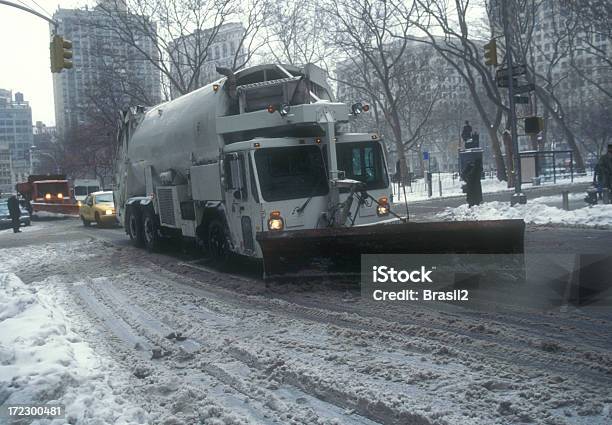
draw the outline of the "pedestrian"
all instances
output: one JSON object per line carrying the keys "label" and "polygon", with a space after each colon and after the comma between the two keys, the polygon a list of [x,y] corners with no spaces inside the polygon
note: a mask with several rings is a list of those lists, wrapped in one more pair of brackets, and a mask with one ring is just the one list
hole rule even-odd
{"label": "pedestrian", "polygon": [[481,181],[482,167],[482,159],[478,158],[474,158],[466,165],[462,173],[462,178],[466,183],[463,188],[464,193],[466,193],[466,200],[469,207],[481,204],[483,200]]}
{"label": "pedestrian", "polygon": [[601,156],[598,162],[597,167],[598,179],[600,184],[602,188],[603,196],[603,203],[611,203],[612,183],[612,143],[609,143],[607,147],[607,153]]}
{"label": "pedestrian", "polygon": [[472,128],[468,121],[466,119],[465,124],[462,130],[461,136],[464,143],[472,137]]}
{"label": "pedestrian", "polygon": [[20,206],[18,200],[16,196],[13,195],[8,198],[7,204],[9,211],[9,215],[12,221],[12,225],[14,233],[18,233],[21,232],[20,227],[20,214],[21,216]]}

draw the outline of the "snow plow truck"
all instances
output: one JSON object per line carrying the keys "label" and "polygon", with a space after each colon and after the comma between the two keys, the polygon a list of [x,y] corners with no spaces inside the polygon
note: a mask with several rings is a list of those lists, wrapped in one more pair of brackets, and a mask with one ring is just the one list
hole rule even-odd
{"label": "snow plow truck", "polygon": [[78,215],[78,206],[76,200],[72,197],[68,180],[64,174],[56,174],[54,175],[29,175],[27,182],[16,183],[16,190],[24,199],[31,216],[41,212],[46,213],[69,215]]}
{"label": "snow plow truck", "polygon": [[240,70],[218,69],[222,79],[171,101],[150,108],[134,107],[121,113],[115,187],[115,200],[119,221],[136,244],[155,251],[169,237],[195,238],[215,260],[224,261],[231,253],[263,260],[264,278],[292,275],[359,272],[361,253],[523,253],[524,224],[522,220],[427,223],[412,223],[392,209],[390,184],[384,147],[378,133],[346,133],[342,127],[369,109],[365,104],[336,102],[323,70],[310,64],[302,68],[268,63]]}

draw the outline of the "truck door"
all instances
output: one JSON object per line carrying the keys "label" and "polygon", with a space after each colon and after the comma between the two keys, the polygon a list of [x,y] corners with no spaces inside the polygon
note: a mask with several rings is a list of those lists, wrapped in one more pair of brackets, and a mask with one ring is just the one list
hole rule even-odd
{"label": "truck door", "polygon": [[92,221],[93,219],[93,199],[91,195],[88,195],[85,199],[81,208],[81,213],[83,217],[87,220]]}
{"label": "truck door", "polygon": [[244,152],[226,154],[224,161],[224,170],[226,186],[226,192],[225,196],[229,225],[235,250],[239,253],[245,255],[253,255],[255,251],[255,235],[257,220],[259,215],[258,196],[257,191],[249,187],[250,176],[249,171],[249,158],[248,153]]}

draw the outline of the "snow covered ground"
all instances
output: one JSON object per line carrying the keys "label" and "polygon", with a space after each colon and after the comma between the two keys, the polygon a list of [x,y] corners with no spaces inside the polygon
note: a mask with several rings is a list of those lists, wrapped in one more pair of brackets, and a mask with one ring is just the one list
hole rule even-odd
{"label": "snow covered ground", "polygon": [[63,404],[66,408],[66,419],[56,419],[54,423],[81,423],[93,420],[101,424],[119,424],[146,423],[148,415],[142,408],[132,405],[120,394],[115,394],[113,388],[119,384],[118,380],[126,378],[109,359],[99,357],[85,341],[73,330],[69,320],[58,303],[56,292],[48,285],[36,287],[26,286],[14,273],[0,273],[0,399],[3,405],[40,403],[51,404]]}
{"label": "snow covered ground", "polygon": [[612,419],[612,386],[611,317],[593,317],[577,311],[471,313],[452,308],[442,310],[417,304],[409,309],[389,304],[375,306],[360,299],[358,291],[308,283],[267,286],[252,277],[221,273],[194,261],[181,261],[166,255],[152,255],[130,246],[119,246],[92,237],[86,240],[0,249],[0,405],[18,402],[66,403],[69,423],[86,424],[140,423],[163,424],[291,424],[295,425],[386,424],[608,424]]}
{"label": "snow covered ground", "polygon": [[[413,182],[412,187],[406,187],[406,198],[409,202],[412,201],[459,196],[465,196],[462,190],[462,185],[465,183],[457,177],[453,178],[453,173],[440,173],[440,175],[434,173],[432,183],[433,189],[431,198],[428,198],[427,187],[423,179]],[[507,186],[507,182],[498,180],[495,178],[486,178],[481,181],[483,193],[491,193],[495,192],[512,191]],[[395,184],[393,185],[394,197],[394,202],[404,202],[404,192]],[[556,185],[571,184],[571,180],[568,176],[567,178],[559,178],[556,183],[548,182],[542,183],[542,187],[544,186],[548,187]],[[587,183],[592,181],[592,175],[575,176],[572,183]],[[526,183],[521,186],[527,189],[534,186],[530,183]],[[440,196],[440,181],[442,184],[442,196]]]}
{"label": "snow covered ground", "polygon": [[[527,204],[511,207],[508,202],[486,202],[470,208],[465,204],[455,208],[449,208],[437,214],[436,218],[444,220],[460,221],[475,220],[516,219],[523,219],[527,223],[541,225],[556,225],[600,228],[604,229],[612,228],[612,205],[601,205],[587,206],[569,211],[545,204],[552,202],[558,202],[560,198],[551,196],[529,200]],[[573,198],[583,198],[585,194],[574,194]]]}

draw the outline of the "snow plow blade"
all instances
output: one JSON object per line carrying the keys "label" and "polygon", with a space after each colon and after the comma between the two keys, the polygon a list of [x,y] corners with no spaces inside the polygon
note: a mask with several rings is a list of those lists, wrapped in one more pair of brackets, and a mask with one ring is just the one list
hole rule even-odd
{"label": "snow plow blade", "polygon": [[264,260],[264,278],[331,276],[357,276],[360,272],[361,254],[520,254],[524,253],[524,240],[525,222],[520,220],[505,220],[450,222],[412,222],[397,224],[382,224],[367,226],[285,231],[277,232],[259,232],[256,237],[262,249]]}
{"label": "snow plow blade", "polygon": [[77,216],[79,215],[79,205],[75,204],[53,203],[31,202],[32,209],[34,214],[42,212],[57,214]]}

